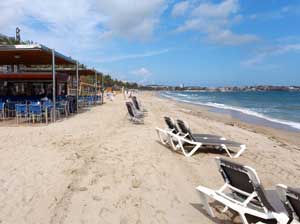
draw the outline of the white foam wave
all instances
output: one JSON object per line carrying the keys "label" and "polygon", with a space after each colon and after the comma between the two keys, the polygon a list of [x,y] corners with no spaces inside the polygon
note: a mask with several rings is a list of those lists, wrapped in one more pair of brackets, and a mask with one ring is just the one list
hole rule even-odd
{"label": "white foam wave", "polygon": [[298,129],[300,130],[300,123],[289,121],[284,120],[270,117],[265,115],[248,109],[236,107],[228,105],[217,103],[210,102],[206,103],[197,102],[188,100],[180,99],[174,96],[173,96],[162,94],[164,96],[171,99],[187,103],[200,105],[207,106],[227,110],[239,111],[238,112],[252,116],[253,116],[272,122],[280,124],[289,126],[293,128]]}

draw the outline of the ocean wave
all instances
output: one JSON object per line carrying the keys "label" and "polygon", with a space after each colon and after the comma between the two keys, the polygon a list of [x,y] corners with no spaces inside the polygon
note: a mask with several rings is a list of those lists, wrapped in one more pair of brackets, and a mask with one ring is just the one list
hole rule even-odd
{"label": "ocean wave", "polygon": [[[300,130],[300,123],[289,121],[284,120],[270,117],[265,115],[248,109],[236,107],[231,106],[223,104],[213,103],[209,102],[211,103],[200,103],[200,104],[213,107],[222,109],[227,110],[231,110],[241,112],[241,113],[267,120],[272,122],[290,126],[291,127],[295,128]],[[196,104],[198,104],[197,102]]]}
{"label": "ocean wave", "polygon": [[161,94],[162,96],[175,100],[187,103],[199,105],[212,107],[220,109],[236,111],[244,114],[256,117],[272,122],[280,124],[289,126],[296,129],[300,130],[300,123],[274,118],[270,117],[260,113],[244,108],[237,107],[224,104],[217,103],[211,102],[204,103],[202,102],[198,102],[187,100],[181,99],[175,96],[173,96],[166,94]]}

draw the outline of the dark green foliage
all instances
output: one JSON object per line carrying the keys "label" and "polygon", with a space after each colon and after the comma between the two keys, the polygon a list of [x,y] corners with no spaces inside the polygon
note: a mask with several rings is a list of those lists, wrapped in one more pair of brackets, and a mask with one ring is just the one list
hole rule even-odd
{"label": "dark green foliage", "polygon": [[14,37],[10,37],[0,34],[0,45],[8,45],[23,44],[30,44],[34,42],[31,41],[25,41],[27,42],[22,41],[19,43]]}
{"label": "dark green foliage", "polygon": [[[115,89],[121,89],[119,88],[124,87],[128,89],[134,89],[138,88],[138,84],[136,83],[126,82],[115,79],[114,79],[108,74],[106,75],[104,75],[104,79],[103,83],[105,87],[113,87]],[[100,81],[101,83],[101,78]]]}

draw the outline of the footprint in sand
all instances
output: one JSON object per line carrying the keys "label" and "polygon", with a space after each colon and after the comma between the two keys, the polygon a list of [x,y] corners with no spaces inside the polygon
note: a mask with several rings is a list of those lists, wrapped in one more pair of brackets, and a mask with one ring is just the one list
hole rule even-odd
{"label": "footprint in sand", "polygon": [[157,210],[155,216],[155,217],[158,222],[158,223],[163,224],[168,224],[168,222],[165,217],[165,212],[161,210]]}
{"label": "footprint in sand", "polygon": [[111,189],[110,186],[105,186],[102,188],[102,192],[106,192],[104,191],[109,190]]}
{"label": "footprint in sand", "polygon": [[100,196],[94,195],[93,194],[92,199],[95,201],[101,201],[102,199]]}
{"label": "footprint in sand", "polygon": [[136,188],[135,189],[140,187],[142,183],[140,179],[136,177],[135,176],[132,180],[132,184],[131,182],[132,188]]}
{"label": "footprint in sand", "polygon": [[128,221],[127,217],[121,217],[120,222],[120,224],[127,224],[128,222]]}
{"label": "footprint in sand", "polygon": [[68,189],[69,189],[74,192],[79,191],[86,191],[89,189],[86,187],[81,187],[75,186],[72,184],[71,183],[68,187]]}
{"label": "footprint in sand", "polygon": [[98,183],[99,179],[103,176],[105,175],[103,174],[97,174],[91,179],[90,184],[90,185],[94,185]]}
{"label": "footprint in sand", "polygon": [[172,200],[171,202],[171,206],[173,209],[174,205],[175,204],[180,204],[181,202],[176,195],[175,195]]}
{"label": "footprint in sand", "polygon": [[104,207],[102,208],[101,208],[98,214],[98,216],[103,218],[104,214],[107,213],[111,212],[108,208]]}

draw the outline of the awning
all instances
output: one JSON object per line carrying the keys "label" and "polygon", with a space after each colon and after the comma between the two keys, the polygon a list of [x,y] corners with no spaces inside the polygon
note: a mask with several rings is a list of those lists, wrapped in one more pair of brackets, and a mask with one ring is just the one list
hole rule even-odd
{"label": "awning", "polygon": [[[40,80],[47,80],[52,82],[52,77],[53,79],[52,73],[0,73],[0,80],[5,81],[14,81],[14,82],[19,81],[23,81]],[[57,73],[56,76],[57,81],[62,82],[67,82],[68,78],[68,75]]]}
{"label": "awning", "polygon": [[[103,74],[98,72],[93,69],[80,68],[79,67],[78,72],[80,76],[84,76],[95,75],[96,71],[97,73],[97,75]],[[22,71],[29,72],[51,72],[51,68],[34,68],[28,67],[26,68],[22,68]],[[76,75],[76,69],[74,68],[56,68],[56,72],[67,73],[65,74],[72,75]]]}
{"label": "awning", "polygon": [[[16,65],[20,64],[27,65],[52,65],[52,49],[46,47],[42,45],[36,45],[0,45],[0,65]],[[55,51],[55,65],[76,65],[76,61],[69,57],[63,55]]]}

